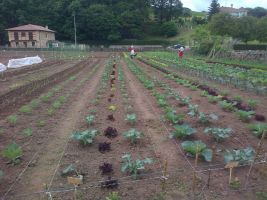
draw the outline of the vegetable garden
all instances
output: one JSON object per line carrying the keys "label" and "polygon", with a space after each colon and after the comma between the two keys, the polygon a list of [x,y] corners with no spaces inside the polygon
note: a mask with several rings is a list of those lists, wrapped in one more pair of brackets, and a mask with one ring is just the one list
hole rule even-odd
{"label": "vegetable garden", "polygon": [[[262,69],[245,69],[217,64],[205,64],[193,58],[178,61],[172,53],[164,52],[147,52],[138,54],[137,59],[132,59],[125,53],[110,54],[97,52],[95,57],[85,59],[81,61],[63,61],[66,67],[59,67],[48,73],[49,66],[43,67],[43,76],[19,76],[20,73],[13,75],[2,84],[15,83],[21,80],[21,84],[0,94],[0,107],[1,111],[0,130],[0,198],[5,199],[65,199],[142,199],[146,200],[159,199],[260,199],[266,197],[267,179],[266,111],[266,71]],[[33,67],[29,71],[35,72],[39,70]],[[56,62],[53,66],[61,65]]]}

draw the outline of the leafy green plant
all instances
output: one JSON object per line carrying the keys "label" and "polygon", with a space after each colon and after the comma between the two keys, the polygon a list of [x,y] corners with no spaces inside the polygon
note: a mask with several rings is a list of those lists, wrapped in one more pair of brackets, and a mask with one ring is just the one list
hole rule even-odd
{"label": "leafy green plant", "polygon": [[40,101],[47,102],[48,102],[51,97],[53,96],[53,92],[51,91],[46,94],[42,95],[41,95],[40,99],[42,100]]}
{"label": "leafy green plant", "polygon": [[216,104],[214,103],[216,103],[221,99],[217,96],[208,95],[207,98],[208,98],[208,102]]}
{"label": "leafy green plant", "polygon": [[107,196],[105,200],[120,200],[119,196],[117,192],[112,192],[108,197]]}
{"label": "leafy green plant", "polygon": [[180,113],[182,114],[177,114],[175,110],[170,110],[172,111],[168,111],[165,116],[167,120],[168,120],[173,124],[179,124],[183,122],[185,116],[183,115],[185,114]]}
{"label": "leafy green plant", "polygon": [[209,95],[207,91],[202,91],[200,95],[200,96],[205,97],[207,97]]}
{"label": "leafy green plant", "polygon": [[44,127],[46,125],[46,121],[42,120],[37,121],[37,124],[35,124],[39,127]]}
{"label": "leafy green plant", "polygon": [[222,96],[228,96],[230,91],[228,90],[222,90],[221,93]]}
{"label": "leafy green plant", "polygon": [[36,109],[38,106],[39,108],[40,102],[38,99],[34,99],[36,100],[32,100],[30,104],[32,108],[32,109]]}
{"label": "leafy green plant", "polygon": [[130,129],[130,130],[123,133],[123,135],[125,138],[130,140],[132,144],[134,144],[138,142],[136,141],[140,139],[144,136],[143,133],[138,131],[135,129]]}
{"label": "leafy green plant", "polygon": [[242,101],[242,97],[237,95],[238,96],[234,96],[233,99],[234,100],[238,102],[241,102]]}
{"label": "leafy green plant", "polygon": [[241,183],[239,179],[237,178],[235,178],[235,179],[231,181],[229,186],[233,189],[237,190],[238,189],[241,187]]}
{"label": "leafy green plant", "polygon": [[246,147],[248,148],[237,150],[226,150],[224,154],[224,159],[225,163],[228,163],[234,161],[240,163],[238,164],[243,164],[249,162],[253,160],[255,155],[255,150],[251,147]]}
{"label": "leafy green plant", "polygon": [[88,130],[80,132],[79,131],[74,133],[73,132],[72,138],[76,140],[81,142],[84,145],[92,144],[93,143],[93,139],[95,138],[98,133],[98,130],[94,129],[90,129],[92,130]]}
{"label": "leafy green plant", "polygon": [[55,109],[52,107],[47,109],[47,113],[49,116],[53,116],[55,113]]}
{"label": "leafy green plant", "polygon": [[152,90],[155,86],[153,82],[148,80],[147,79],[144,83],[145,88],[149,90]]}
{"label": "leafy green plant", "polygon": [[267,132],[267,124],[252,124],[248,126],[249,128],[255,136],[259,137],[259,138],[263,136],[261,135],[265,132],[263,131]]}
{"label": "leafy green plant", "polygon": [[26,128],[23,132],[24,135],[28,137],[32,136],[33,132],[32,128]]}
{"label": "leafy green plant", "polygon": [[174,125],[174,127],[175,131],[171,133],[170,138],[183,138],[191,136],[196,133],[196,129],[191,127],[191,126],[187,124],[182,124],[184,125]]}
{"label": "leafy green plant", "polygon": [[234,107],[232,103],[229,103],[225,101],[220,101],[219,104],[222,109],[226,111],[234,111],[235,108]]}
{"label": "leafy green plant", "polygon": [[14,115],[10,115],[7,117],[7,121],[13,126],[17,123],[18,119],[17,115],[13,114]]}
{"label": "leafy green plant", "polygon": [[181,106],[185,106],[189,105],[191,98],[189,97],[184,97],[186,98],[181,98],[179,104]]}
{"label": "leafy green plant", "polygon": [[199,112],[199,117],[198,118],[200,123],[205,124],[209,123],[210,121],[209,115],[208,117],[205,113],[201,112]]}
{"label": "leafy green plant", "polygon": [[78,175],[78,173],[75,166],[72,164],[68,165],[61,173],[61,176],[66,176],[70,175],[74,173],[77,175]]}
{"label": "leafy green plant", "polygon": [[195,141],[185,141],[181,144],[183,149],[183,150],[195,156],[197,154],[201,155],[204,159],[206,161],[210,162],[212,159],[212,150],[207,148],[206,144],[199,140]]}
{"label": "leafy green plant", "polygon": [[75,81],[77,77],[76,76],[72,76],[68,79],[71,81]]}
{"label": "leafy green plant", "polygon": [[133,162],[130,154],[126,154],[122,156],[122,162],[123,160],[122,166],[121,168],[122,172],[127,172],[131,174],[134,179],[136,179],[139,171],[145,169],[145,165],[148,164],[152,164],[153,162],[154,161],[150,158],[146,158],[143,160],[138,159],[134,161]]}
{"label": "leafy green plant", "polygon": [[19,110],[21,113],[30,114],[32,113],[32,109],[29,105],[26,105],[22,106]]}
{"label": "leafy green plant", "polygon": [[126,119],[125,120],[129,123],[133,125],[135,124],[137,119],[136,114],[132,113],[134,114],[128,114],[126,115]]}
{"label": "leafy green plant", "polygon": [[252,118],[255,113],[254,111],[248,111],[238,110],[236,113],[240,120],[244,122],[249,122],[251,118]]}
{"label": "leafy green plant", "polygon": [[57,109],[61,107],[62,103],[58,100],[57,100],[53,102],[52,107],[55,109]]}
{"label": "leafy green plant", "polygon": [[189,104],[189,110],[188,115],[192,116],[193,117],[197,116],[198,112],[199,113],[198,109],[198,105]]}
{"label": "leafy green plant", "polygon": [[248,105],[250,108],[255,110],[257,108],[259,101],[251,99],[248,100]]}
{"label": "leafy green plant", "polygon": [[59,102],[61,103],[65,103],[67,101],[67,97],[65,96],[60,96],[58,99]]}
{"label": "leafy green plant", "polygon": [[216,140],[218,142],[224,139],[229,137],[232,132],[232,129],[230,128],[225,128],[227,129],[221,128],[205,128],[204,133],[207,134],[211,134]]}
{"label": "leafy green plant", "polygon": [[157,101],[160,107],[166,107],[167,106],[167,102],[165,98],[159,98]]}
{"label": "leafy green plant", "polygon": [[194,91],[198,90],[198,87],[194,85],[190,86],[190,88],[193,92]]}
{"label": "leafy green plant", "polygon": [[15,142],[11,144],[2,152],[2,153],[4,157],[8,158],[13,165],[19,164],[20,162],[20,158],[22,155],[22,151],[21,147],[19,147]]}
{"label": "leafy green plant", "polygon": [[95,116],[94,115],[90,115],[86,117],[86,122],[90,125],[94,124],[95,120]]}

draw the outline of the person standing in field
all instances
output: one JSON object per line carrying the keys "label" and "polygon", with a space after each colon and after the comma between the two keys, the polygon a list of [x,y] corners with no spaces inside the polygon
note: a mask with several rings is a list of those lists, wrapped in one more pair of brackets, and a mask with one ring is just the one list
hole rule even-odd
{"label": "person standing in field", "polygon": [[133,46],[132,44],[130,48],[129,47],[130,53],[130,55],[133,60],[134,55],[135,56],[136,56],[134,47]]}
{"label": "person standing in field", "polygon": [[184,50],[185,50],[183,46],[181,46],[178,51],[179,58],[181,58],[182,59],[184,55]]}

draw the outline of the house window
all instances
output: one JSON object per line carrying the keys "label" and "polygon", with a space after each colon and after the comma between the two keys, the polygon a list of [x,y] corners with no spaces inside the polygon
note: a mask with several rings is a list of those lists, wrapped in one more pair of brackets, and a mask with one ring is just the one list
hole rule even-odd
{"label": "house window", "polygon": [[19,42],[16,42],[16,47],[20,46],[19,45]]}
{"label": "house window", "polygon": [[33,40],[33,33],[31,32],[29,32],[29,40]]}
{"label": "house window", "polygon": [[14,32],[14,38],[17,42],[19,40],[18,33],[19,32]]}
{"label": "house window", "polygon": [[27,42],[23,42],[25,49],[27,46]]}
{"label": "house window", "polygon": [[32,42],[32,47],[36,46],[35,45],[35,42]]}
{"label": "house window", "polygon": [[26,33],[25,32],[21,32],[21,37],[26,37]]}
{"label": "house window", "polygon": [[48,34],[46,34],[46,38],[48,38]]}

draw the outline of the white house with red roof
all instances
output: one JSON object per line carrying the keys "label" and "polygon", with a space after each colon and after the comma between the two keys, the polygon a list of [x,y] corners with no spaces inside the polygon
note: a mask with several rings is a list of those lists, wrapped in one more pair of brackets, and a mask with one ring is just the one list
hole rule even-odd
{"label": "white house with red roof", "polygon": [[7,32],[8,30],[9,43],[11,47],[16,48],[47,48],[50,41],[55,41],[55,31],[48,29],[48,26],[44,27],[37,25],[27,24],[29,25],[25,25],[6,29]]}
{"label": "white house with red roof", "polygon": [[231,4],[231,7],[220,7],[220,12],[227,13],[228,13],[233,16],[236,17],[240,18],[241,17],[247,16],[248,14],[248,10],[242,7],[238,9],[233,7],[233,4]]}

